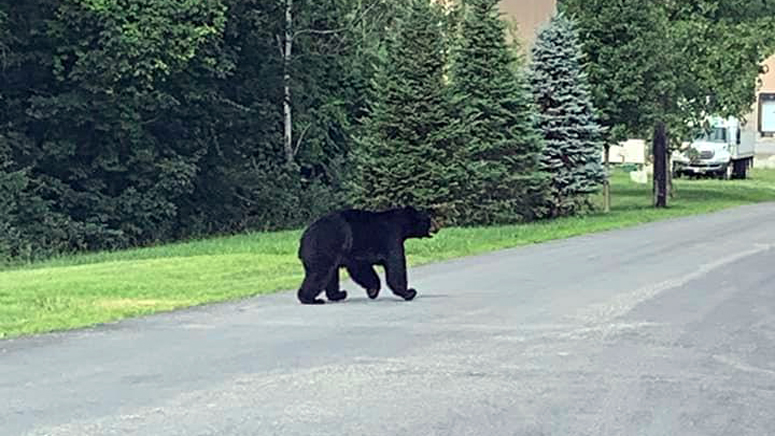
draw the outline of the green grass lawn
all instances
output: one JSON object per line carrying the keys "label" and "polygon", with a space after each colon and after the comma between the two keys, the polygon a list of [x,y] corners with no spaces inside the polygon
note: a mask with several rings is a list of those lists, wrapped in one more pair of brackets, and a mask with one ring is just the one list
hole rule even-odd
{"label": "green grass lawn", "polygon": [[[73,328],[144,314],[201,304],[297,288],[303,275],[296,253],[300,231],[260,233],[167,245],[151,248],[63,257],[30,265],[0,270],[0,338]],[[676,180],[676,196],[667,210],[651,209],[650,185],[632,184],[625,173],[617,171],[612,179],[613,213],[528,224],[486,228],[445,228],[432,240],[412,240],[406,243],[410,264],[415,265],[527,244],[629,226],[668,218],[715,211],[730,207],[764,201],[775,201],[775,170],[752,171],[751,179],[739,181],[695,180]]]}

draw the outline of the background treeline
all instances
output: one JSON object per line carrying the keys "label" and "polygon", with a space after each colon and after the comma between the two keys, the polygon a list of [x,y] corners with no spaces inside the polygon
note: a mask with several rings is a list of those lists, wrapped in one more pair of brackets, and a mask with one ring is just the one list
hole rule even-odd
{"label": "background treeline", "polygon": [[[3,0],[0,7],[0,254],[29,258],[62,251],[118,248],[197,235],[295,226],[342,202],[341,163],[348,156],[364,109],[384,33],[396,12],[392,2],[370,3],[368,12],[358,1],[346,0],[289,2],[274,0]],[[285,155],[283,107],[285,84],[291,89],[294,140],[292,160]],[[287,30],[293,34],[292,56],[286,59],[282,52]],[[286,5],[291,5],[291,27],[286,26]]]}
{"label": "background treeline", "polygon": [[[614,43],[604,19],[620,20],[613,11],[605,15],[605,0],[591,2],[588,15],[582,2],[559,2],[582,20],[578,35],[572,22],[560,17],[538,38],[531,67],[517,45],[507,43],[508,25],[498,16],[497,0],[468,0],[449,10],[424,0],[0,0],[0,260],[30,260],[61,252],[123,248],[196,236],[298,227],[324,212],[347,205],[379,208],[409,203],[437,211],[449,225],[484,225],[574,214],[588,206],[586,199],[606,179],[598,161],[603,144],[627,132],[644,131],[638,100],[640,91],[629,86],[619,101],[607,91],[626,70],[650,63],[650,59],[625,53],[649,46],[651,35],[633,35],[633,44]],[[726,84],[713,74],[705,81],[733,87],[747,104],[762,53],[759,35],[748,24],[762,15],[745,8],[752,17],[739,19],[751,35],[746,58],[724,70]],[[679,13],[702,18],[710,9],[690,7],[714,1],[683,2]],[[723,62],[731,57],[703,46],[705,40],[691,39],[704,53],[717,54],[707,62]],[[657,3],[629,0],[634,11],[650,11]],[[688,75],[687,84],[706,83],[695,79],[711,70],[712,65]],[[592,62],[589,84],[582,69],[585,60]],[[638,25],[649,29],[651,16],[643,13]],[[629,66],[604,53],[639,61]],[[710,11],[735,16],[737,8]],[[731,39],[713,38],[716,45]]]}
{"label": "background treeline", "polygon": [[120,248],[201,235],[294,227],[343,204],[377,208],[409,203],[434,209],[454,224],[483,224],[531,219],[539,215],[546,181],[539,168],[540,137],[527,83],[515,47],[505,44],[505,28],[493,0],[471,1],[468,9],[444,10],[426,1],[331,0],[326,2],[273,0],[7,0],[0,2],[0,250],[3,257],[29,259],[65,251]]}

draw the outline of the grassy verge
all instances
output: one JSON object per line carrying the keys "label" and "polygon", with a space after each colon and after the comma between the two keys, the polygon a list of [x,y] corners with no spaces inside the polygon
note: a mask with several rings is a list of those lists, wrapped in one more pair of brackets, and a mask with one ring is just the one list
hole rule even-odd
{"label": "grassy verge", "polygon": [[[0,338],[78,327],[182,307],[296,288],[302,277],[302,269],[295,255],[300,231],[261,233],[167,245],[153,248],[64,257],[22,267],[0,271]],[[748,180],[738,181],[699,180],[695,181],[676,180],[677,196],[667,210],[652,210],[649,185],[632,184],[626,174],[617,172],[612,180],[613,209],[611,214],[600,214],[522,225],[482,228],[445,228],[433,240],[411,241],[407,243],[410,264],[415,265],[532,243],[625,227],[668,218],[715,211],[730,207],[766,201],[775,201],[775,170],[756,170]]]}

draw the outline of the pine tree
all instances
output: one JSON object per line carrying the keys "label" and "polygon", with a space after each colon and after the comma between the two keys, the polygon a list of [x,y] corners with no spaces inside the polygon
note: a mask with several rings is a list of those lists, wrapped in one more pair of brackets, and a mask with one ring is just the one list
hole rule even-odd
{"label": "pine tree", "polygon": [[356,168],[354,180],[354,200],[357,206],[375,209],[407,205],[431,209],[450,221],[454,221],[455,208],[451,196],[457,179],[455,171],[448,168],[448,163],[455,140],[454,129],[449,122],[449,98],[444,81],[445,53],[445,41],[442,35],[444,16],[440,7],[425,0],[410,0],[404,7],[390,34],[386,58],[377,75],[374,101],[368,118],[364,121],[363,132],[357,139]]}
{"label": "pine tree", "polygon": [[459,34],[453,51],[451,72],[453,97],[457,116],[465,128],[464,149],[456,159],[466,170],[466,184],[461,194],[465,202],[467,215],[465,219],[467,224],[491,224],[530,220],[536,216],[537,208],[542,201],[547,178],[539,169],[539,159],[542,143],[531,93],[520,61],[507,43],[505,37],[506,24],[499,16],[497,0],[468,0],[462,4],[462,21],[459,26]]}
{"label": "pine tree", "polygon": [[588,204],[588,195],[598,191],[606,176],[601,161],[603,146],[601,134],[602,130],[595,117],[586,73],[582,69],[582,50],[572,21],[560,12],[540,31],[532,51],[531,71],[530,78],[535,99],[540,112],[541,126],[545,144],[541,162],[544,169],[551,174],[548,201],[549,215],[553,217],[572,215]]}

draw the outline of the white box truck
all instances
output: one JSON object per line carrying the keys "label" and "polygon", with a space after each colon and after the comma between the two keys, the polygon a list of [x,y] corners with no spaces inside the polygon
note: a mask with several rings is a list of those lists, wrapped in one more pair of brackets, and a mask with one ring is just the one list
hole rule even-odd
{"label": "white box truck", "polygon": [[713,176],[724,179],[746,178],[748,169],[752,167],[755,153],[756,133],[752,123],[743,124],[736,118],[708,117],[708,129],[702,129],[694,139],[672,155],[674,177],[689,176]]}

